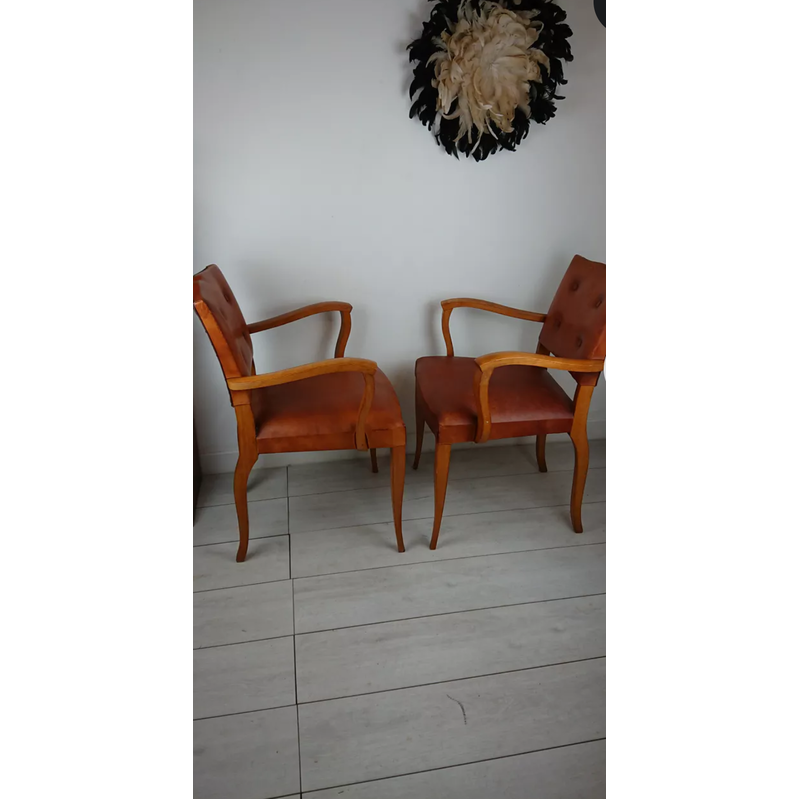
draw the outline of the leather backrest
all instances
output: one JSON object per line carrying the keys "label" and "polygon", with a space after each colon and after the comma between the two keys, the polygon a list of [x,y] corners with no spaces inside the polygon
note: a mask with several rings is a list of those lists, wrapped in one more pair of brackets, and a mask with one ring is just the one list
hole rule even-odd
{"label": "leather backrest", "polygon": [[565,358],[604,359],[606,355],[606,264],[599,262],[593,262],[577,254],[573,259],[555,295],[542,328],[538,342],[554,355]]}
{"label": "leather backrest", "polygon": [[253,352],[252,342],[246,323],[239,306],[227,282],[218,266],[212,264],[193,276],[194,292],[194,307],[205,328],[215,350],[226,378],[248,376],[252,374]]}

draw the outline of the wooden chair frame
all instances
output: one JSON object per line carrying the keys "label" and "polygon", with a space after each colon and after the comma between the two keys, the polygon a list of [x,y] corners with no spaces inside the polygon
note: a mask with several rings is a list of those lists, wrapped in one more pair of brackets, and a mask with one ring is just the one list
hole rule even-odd
{"label": "wooden chair frame", "polygon": [[[251,365],[253,375],[228,378],[229,373],[238,371],[216,348],[215,339],[225,339],[213,315],[204,304],[195,283],[195,307],[214,345],[222,365],[236,417],[239,454],[234,474],[234,498],[238,518],[240,542],[236,557],[237,562],[245,561],[249,540],[249,520],[247,498],[247,481],[259,454],[251,392],[257,389],[284,384],[326,374],[346,372],[360,372],[364,378],[364,390],[358,412],[355,434],[355,448],[364,451],[370,449],[372,471],[378,472],[376,448],[368,448],[366,424],[374,397],[377,362],[368,359],[345,357],[345,350],[351,329],[352,304],[335,301],[315,303],[255,323],[247,324],[248,334],[253,334],[272,329],[321,313],[340,312],[340,332],[335,347],[334,358],[257,375],[254,360]],[[402,504],[405,468],[405,446],[392,446],[391,471],[391,490],[394,522],[398,552],[405,552],[402,531]]]}
{"label": "wooden chair frame", "polygon": [[[478,413],[475,443],[483,443],[490,438],[492,421],[489,403],[489,386],[494,369],[510,365],[526,365],[578,373],[576,390],[573,399],[573,422],[569,435],[574,447],[575,459],[570,505],[570,515],[575,533],[583,533],[581,509],[589,462],[589,449],[587,431],[587,417],[593,391],[604,365],[604,359],[572,359],[553,356],[540,343],[536,353],[513,351],[491,353],[474,359],[479,369],[475,376],[474,389]],[[522,320],[544,323],[548,316],[544,313],[528,311],[474,298],[454,298],[442,301],[442,330],[448,357],[454,357],[454,350],[449,324],[452,312],[455,308],[468,307]],[[436,549],[442,520],[449,470],[451,444],[440,444],[437,438],[434,459],[434,489],[435,511],[430,549]],[[418,391],[416,401],[416,448],[413,469],[418,468],[423,443],[425,418]],[[538,469],[542,472],[547,472],[545,455],[546,433],[536,436],[536,453]]]}

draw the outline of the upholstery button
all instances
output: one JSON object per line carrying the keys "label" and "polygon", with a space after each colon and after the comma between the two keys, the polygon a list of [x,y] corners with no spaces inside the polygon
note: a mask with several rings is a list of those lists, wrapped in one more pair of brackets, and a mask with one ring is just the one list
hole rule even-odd
{"label": "upholstery button", "polygon": [[571,287],[570,287],[572,291],[577,291],[580,285],[578,280],[575,280],[571,285]]}
{"label": "upholstery button", "polygon": [[599,296],[594,305],[595,308],[599,308],[602,305],[603,301],[603,296]]}
{"label": "upholstery button", "polygon": [[582,337],[578,337],[576,341],[576,346],[580,348],[582,346],[583,342],[583,341]]}

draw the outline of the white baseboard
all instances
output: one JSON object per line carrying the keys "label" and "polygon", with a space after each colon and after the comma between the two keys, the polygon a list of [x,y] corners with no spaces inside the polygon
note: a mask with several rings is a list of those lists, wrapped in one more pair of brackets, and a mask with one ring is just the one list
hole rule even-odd
{"label": "white baseboard", "polygon": [[[353,459],[367,456],[354,450],[343,451],[324,451],[293,453],[265,454],[260,456],[254,468],[259,469],[299,464],[317,463]],[[213,474],[234,472],[239,451],[200,454],[201,469],[204,474]],[[605,420],[589,420],[587,424],[588,438],[594,440],[607,438]],[[487,442],[483,446],[504,446],[535,443],[535,437],[521,437],[514,439],[506,439]],[[426,429],[423,445],[423,452],[432,452],[434,448],[434,438],[432,433]],[[415,432],[408,432],[406,452],[413,453],[415,448]],[[568,434],[551,434],[549,440],[564,441],[568,440]],[[456,444],[454,448],[466,448],[474,446],[473,443]]]}

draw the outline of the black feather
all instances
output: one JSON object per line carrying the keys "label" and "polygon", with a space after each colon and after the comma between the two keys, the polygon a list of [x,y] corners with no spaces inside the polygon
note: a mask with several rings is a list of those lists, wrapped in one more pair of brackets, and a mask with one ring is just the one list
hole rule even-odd
{"label": "black feather", "polygon": [[423,108],[425,104],[425,100],[420,96],[412,105],[409,113],[409,117],[413,119],[414,116],[418,115],[419,111]]}
{"label": "black feather", "polygon": [[409,94],[410,98],[413,98],[415,93],[424,86],[426,76],[422,74],[416,74],[412,82],[409,90]]}

